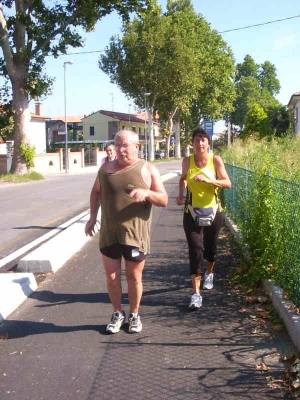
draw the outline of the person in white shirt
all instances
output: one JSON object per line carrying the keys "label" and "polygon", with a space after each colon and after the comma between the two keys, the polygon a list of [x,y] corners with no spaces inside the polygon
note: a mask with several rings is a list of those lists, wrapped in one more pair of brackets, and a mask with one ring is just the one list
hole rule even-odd
{"label": "person in white shirt", "polygon": [[113,144],[110,144],[106,145],[105,149],[107,156],[102,159],[101,165],[109,161],[113,161],[113,160],[117,159],[115,147]]}

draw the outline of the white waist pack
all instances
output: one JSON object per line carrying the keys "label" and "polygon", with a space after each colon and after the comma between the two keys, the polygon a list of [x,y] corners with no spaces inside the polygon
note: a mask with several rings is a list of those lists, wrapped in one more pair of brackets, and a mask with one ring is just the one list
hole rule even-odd
{"label": "white waist pack", "polygon": [[199,226],[210,226],[214,220],[219,206],[218,202],[214,207],[204,208],[194,208],[189,204],[188,203],[188,208],[190,213],[194,220],[196,225]]}

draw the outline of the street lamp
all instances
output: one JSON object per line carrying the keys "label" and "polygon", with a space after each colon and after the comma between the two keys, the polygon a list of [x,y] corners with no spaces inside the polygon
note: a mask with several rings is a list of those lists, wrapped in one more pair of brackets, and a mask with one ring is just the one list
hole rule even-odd
{"label": "street lamp", "polygon": [[148,113],[147,112],[147,96],[150,96],[151,93],[144,93],[145,99],[145,147],[146,145],[145,157],[147,162],[148,154],[148,149],[147,140],[146,123],[146,118]]}
{"label": "street lamp", "polygon": [[74,63],[73,59],[68,61],[64,62],[63,67],[64,65],[64,101],[65,119],[65,171],[67,174],[68,170],[68,139],[67,124],[66,99],[66,65],[68,64],[70,65]]}
{"label": "street lamp", "polygon": [[130,110],[131,104],[127,105],[129,106],[129,130],[130,128],[130,118],[131,114],[130,116]]}

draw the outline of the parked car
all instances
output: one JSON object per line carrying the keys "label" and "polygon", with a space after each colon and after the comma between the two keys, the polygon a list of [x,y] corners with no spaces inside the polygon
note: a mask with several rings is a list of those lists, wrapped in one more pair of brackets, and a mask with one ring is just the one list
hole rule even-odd
{"label": "parked car", "polygon": [[154,153],[155,159],[161,159],[165,157],[165,152],[163,150],[162,150],[155,151],[155,155]]}

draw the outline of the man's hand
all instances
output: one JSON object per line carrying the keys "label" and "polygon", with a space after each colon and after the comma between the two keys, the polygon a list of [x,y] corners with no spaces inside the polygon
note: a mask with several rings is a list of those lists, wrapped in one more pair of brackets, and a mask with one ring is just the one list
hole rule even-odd
{"label": "man's hand", "polygon": [[129,196],[135,200],[137,202],[142,202],[147,200],[147,196],[149,195],[149,190],[147,189],[136,188],[138,189],[134,189],[130,192]]}
{"label": "man's hand", "polygon": [[92,219],[94,220],[89,219],[86,224],[85,227],[85,234],[91,237],[95,234],[95,230],[96,220]]}

